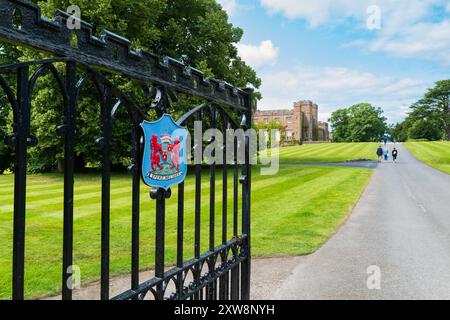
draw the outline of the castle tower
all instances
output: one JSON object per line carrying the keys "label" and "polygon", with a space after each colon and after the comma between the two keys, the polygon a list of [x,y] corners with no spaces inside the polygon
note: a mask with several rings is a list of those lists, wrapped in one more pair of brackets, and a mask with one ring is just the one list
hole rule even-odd
{"label": "castle tower", "polygon": [[316,132],[318,128],[318,105],[309,100],[305,100],[303,101],[299,101],[294,103],[294,108],[295,112],[302,114],[302,120],[301,127],[302,137],[303,141],[313,141],[318,139]]}
{"label": "castle tower", "polygon": [[328,141],[330,140],[329,131],[329,127],[328,123],[319,121],[318,125],[319,129],[319,140],[322,141]]}

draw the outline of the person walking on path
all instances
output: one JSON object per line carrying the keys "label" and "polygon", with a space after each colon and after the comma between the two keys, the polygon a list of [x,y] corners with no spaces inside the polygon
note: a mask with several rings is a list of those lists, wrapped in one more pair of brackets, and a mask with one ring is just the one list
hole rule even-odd
{"label": "person walking on path", "polygon": [[383,153],[383,149],[380,145],[379,148],[378,148],[376,153],[378,157],[378,161],[381,162],[382,160]]}
{"label": "person walking on path", "polygon": [[388,161],[389,157],[389,151],[387,147],[384,151],[384,160],[387,161]]}
{"label": "person walking on path", "polygon": [[396,163],[398,155],[398,151],[395,147],[392,152],[393,162]]}

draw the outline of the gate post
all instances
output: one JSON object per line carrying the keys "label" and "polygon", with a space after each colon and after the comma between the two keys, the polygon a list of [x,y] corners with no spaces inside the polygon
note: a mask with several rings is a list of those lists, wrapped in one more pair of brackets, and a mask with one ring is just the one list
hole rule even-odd
{"label": "gate post", "polygon": [[[251,134],[245,134],[245,163],[243,166],[241,182],[242,184],[242,232],[245,237],[242,249],[245,260],[242,264],[241,275],[241,300],[250,300],[251,261],[251,226],[250,222],[251,210],[250,203],[251,205],[251,167],[250,142]],[[245,89],[246,94],[247,93],[244,99],[245,117],[244,129],[247,130],[251,129],[252,125],[252,99],[253,89],[249,88]]]}
{"label": "gate post", "polygon": [[28,137],[30,132],[30,104],[29,81],[29,67],[25,66],[17,69],[17,91],[18,115],[14,122],[14,132],[16,135],[15,147],[16,159],[15,165],[14,202],[14,223],[13,262],[13,278],[12,280],[13,288],[12,296],[14,300],[24,300],[24,268],[25,234],[26,202],[26,188],[27,154]]}
{"label": "gate post", "polygon": [[76,75],[76,62],[68,62],[66,66],[66,86],[67,100],[64,107],[64,125],[62,126],[64,133],[64,205],[63,214],[64,218],[63,223],[63,259],[62,282],[62,300],[72,300],[72,287],[69,287],[69,281],[71,281],[72,272],[69,271],[73,263],[73,216],[74,194],[74,158],[75,136],[76,98],[77,100]]}

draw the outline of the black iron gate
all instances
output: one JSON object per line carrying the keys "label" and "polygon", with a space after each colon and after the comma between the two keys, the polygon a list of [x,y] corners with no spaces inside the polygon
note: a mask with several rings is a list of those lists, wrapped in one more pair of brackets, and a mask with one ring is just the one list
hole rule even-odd
{"label": "black iron gate", "polygon": [[[72,291],[67,285],[73,260],[74,170],[77,120],[76,116],[77,102],[80,90],[87,81],[94,84],[101,109],[101,138],[96,137],[101,151],[102,188],[101,193],[101,299],[110,299],[110,196],[111,148],[113,144],[114,116],[119,108],[125,108],[130,120],[133,164],[129,167],[132,177],[132,218],[131,281],[129,289],[112,299],[216,299],[250,299],[250,191],[251,181],[249,136],[245,137],[245,164],[239,164],[234,150],[234,163],[222,165],[223,182],[222,199],[222,240],[215,240],[215,178],[217,165],[211,165],[208,171],[200,162],[191,167],[195,175],[195,257],[190,260],[185,258],[183,251],[185,203],[183,183],[178,186],[177,265],[167,272],[164,265],[165,241],[165,203],[170,200],[172,191],[157,189],[150,192],[152,200],[140,198],[140,167],[142,151],[142,133],[138,125],[147,118],[146,108],[140,107],[109,80],[110,74],[118,74],[138,82],[147,96],[151,89],[159,94],[152,104],[158,116],[172,112],[170,102],[179,93],[201,98],[205,102],[180,118],[179,123],[188,125],[194,120],[202,121],[212,128],[231,129],[248,129],[251,125],[251,89],[240,90],[224,82],[206,78],[202,73],[168,57],[161,60],[156,56],[145,52],[131,50],[129,40],[104,30],[99,37],[94,36],[91,25],[83,21],[79,30],[71,30],[66,27],[67,13],[58,11],[54,22],[42,17],[38,7],[25,1],[13,0],[0,0],[0,42],[33,48],[53,56],[48,59],[0,66],[0,86],[13,111],[13,132],[5,139],[15,152],[14,178],[13,275],[12,298],[24,299],[24,279],[27,173],[27,150],[39,143],[30,129],[31,98],[37,79],[48,73],[54,75],[63,99],[63,118],[61,124],[53,130],[64,138],[64,177],[62,291],[62,299],[72,299]],[[155,278],[143,281],[139,277],[139,254],[140,202],[156,201]],[[210,203],[209,250],[203,255],[200,251],[200,231],[201,203],[208,200],[201,198],[202,177],[210,180]],[[228,183],[233,185],[233,205],[228,206]],[[229,216],[233,219],[232,238],[227,228]],[[65,64],[65,71],[61,72],[54,64]],[[232,182],[227,178],[231,170]]]}

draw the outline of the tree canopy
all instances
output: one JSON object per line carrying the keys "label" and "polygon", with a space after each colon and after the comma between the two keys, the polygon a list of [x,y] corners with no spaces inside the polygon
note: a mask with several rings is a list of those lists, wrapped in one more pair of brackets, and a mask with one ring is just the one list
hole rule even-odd
{"label": "tree canopy", "polygon": [[404,121],[396,125],[392,132],[397,141],[405,141],[409,139],[423,139],[432,141],[444,139],[450,140],[450,80],[443,80],[435,83],[434,87],[427,90],[423,97],[410,107],[410,112]]}
{"label": "tree canopy", "polygon": [[272,133],[271,135],[272,130],[276,130],[280,133],[278,138],[280,143],[285,143],[286,141],[286,127],[282,125],[278,122],[275,120],[271,120],[271,121],[267,123],[267,124],[262,121],[253,124],[253,127],[258,130],[267,130],[268,133],[267,138],[267,145],[271,147],[273,145],[272,142]]}
{"label": "tree canopy", "polygon": [[374,107],[370,104],[366,103],[361,103],[345,108],[336,110],[332,115],[329,121],[333,129],[333,140],[337,142],[368,142],[381,140],[387,129],[386,119],[383,115],[382,109]]}
{"label": "tree canopy", "polygon": [[[98,35],[102,29],[106,29],[129,39],[134,49],[138,48],[161,56],[168,55],[202,71],[209,76],[226,81],[237,87],[252,86],[259,89],[261,82],[254,70],[239,57],[236,46],[243,36],[243,31],[229,23],[227,14],[215,0],[125,0],[121,1],[101,0],[94,1],[80,0],[76,3],[80,7],[82,19],[94,24],[96,30],[93,34]],[[30,149],[30,159],[29,170],[37,172],[43,172],[55,169],[63,156],[62,139],[53,130],[61,121],[62,98],[58,92],[56,83],[50,74],[39,79],[32,100],[32,131],[37,137],[39,142],[37,146]],[[95,142],[100,133],[99,110],[98,100],[92,87],[81,92],[77,107],[78,129],[76,151],[77,167],[82,168],[88,165],[96,166],[99,156],[99,149]],[[126,114],[117,114],[114,125],[114,138],[118,143],[112,154],[113,167],[124,167],[128,165],[130,153],[130,126]],[[31,60],[40,58],[44,55],[33,50],[20,48],[14,52],[6,45],[0,52],[0,64],[10,63],[16,60]],[[66,0],[35,1],[41,7],[43,16],[51,17],[56,9],[64,10],[73,2]],[[123,90],[138,100],[143,96],[131,80],[112,75],[111,80]],[[5,134],[4,113],[4,101],[0,100],[0,141]],[[191,100],[185,99],[178,106],[180,112],[190,107]],[[3,144],[0,144],[0,154],[10,153]],[[56,66],[63,73],[63,66]]]}
{"label": "tree canopy", "polygon": [[[124,0],[120,1],[102,0],[93,1],[89,0],[81,0],[76,3],[81,8],[82,19],[94,23],[98,33],[103,29],[107,29],[131,40],[133,47],[143,49],[161,56],[167,55],[180,60],[189,65],[211,73],[210,75],[228,82],[238,87],[244,87],[251,84],[258,88],[261,83],[254,70],[239,58],[235,44],[239,43],[243,35],[243,30],[229,23],[227,14],[215,0]],[[41,7],[44,14],[51,16],[56,9],[65,9],[73,2],[66,0],[50,0],[48,1],[36,1]]]}
{"label": "tree canopy", "polygon": [[[11,167],[13,160],[13,149],[6,144],[5,138],[11,130],[12,116],[12,111],[10,107],[6,98],[6,94],[0,91],[0,175],[6,170]],[[10,46],[0,46],[0,65],[12,63],[17,62],[17,58],[19,54],[17,48]],[[10,82],[10,75],[3,75],[6,80]]]}

